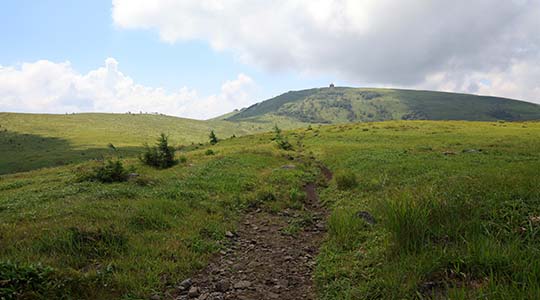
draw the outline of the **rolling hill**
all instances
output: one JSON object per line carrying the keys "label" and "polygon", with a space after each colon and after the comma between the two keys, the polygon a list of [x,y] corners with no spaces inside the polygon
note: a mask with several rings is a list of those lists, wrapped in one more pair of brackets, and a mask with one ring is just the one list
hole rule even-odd
{"label": "rolling hill", "polygon": [[485,121],[504,120],[513,121],[540,120],[540,105],[510,99],[440,92],[387,89],[336,87],[292,91],[243,109],[212,119],[204,121],[152,114],[114,114],[92,113],[62,115],[38,114],[0,113],[0,174],[5,174],[74,163],[109,155],[112,150],[108,145],[113,144],[121,156],[132,156],[140,153],[144,143],[152,143],[161,132],[168,134],[172,144],[176,146],[207,142],[210,130],[214,130],[220,139],[268,131],[276,124],[282,129],[292,129],[306,126],[311,123],[318,124],[364,122],[394,120],[454,120]]}
{"label": "rolling hill", "polygon": [[222,119],[233,121],[269,122],[277,118],[309,123],[339,123],[396,120],[453,120],[486,121],[502,120],[513,121],[540,120],[540,105],[504,98],[442,92],[390,89],[332,87],[330,88],[318,88],[289,92],[238,111],[234,114],[227,114]]}
{"label": "rolling hill", "polygon": [[176,146],[207,142],[210,130],[214,130],[219,138],[227,138],[234,135],[238,136],[267,130],[271,129],[271,124],[259,124],[218,120],[203,121],[160,115],[140,114],[110,114],[92,113],[63,115],[41,114],[0,113],[0,174],[26,171],[39,168],[55,166],[84,161],[110,154],[112,150],[107,146],[111,143],[116,147],[121,155],[127,156],[139,153],[144,143],[153,143],[160,133],[166,133],[169,137],[172,144]]}

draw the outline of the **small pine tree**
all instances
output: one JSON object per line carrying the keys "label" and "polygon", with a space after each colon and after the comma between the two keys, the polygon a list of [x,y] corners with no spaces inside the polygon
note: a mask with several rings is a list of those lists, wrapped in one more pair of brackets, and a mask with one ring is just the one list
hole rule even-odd
{"label": "small pine tree", "polygon": [[214,145],[218,143],[218,139],[213,130],[210,133],[209,137],[210,141],[210,144]]}
{"label": "small pine tree", "polygon": [[158,139],[156,146],[152,147],[146,146],[146,151],[140,158],[142,162],[146,164],[154,167],[163,169],[168,168],[176,164],[178,160],[175,160],[175,148],[168,145],[168,138],[163,132]]}
{"label": "small pine tree", "polygon": [[163,165],[164,168],[172,166],[175,162],[174,155],[175,157],[175,151],[174,147],[168,145],[168,138],[163,132],[158,140],[158,151],[162,159]]}
{"label": "small pine tree", "polygon": [[280,128],[277,125],[277,123],[274,127],[274,131],[275,135],[274,139],[276,140],[281,139],[281,132],[282,132]]}

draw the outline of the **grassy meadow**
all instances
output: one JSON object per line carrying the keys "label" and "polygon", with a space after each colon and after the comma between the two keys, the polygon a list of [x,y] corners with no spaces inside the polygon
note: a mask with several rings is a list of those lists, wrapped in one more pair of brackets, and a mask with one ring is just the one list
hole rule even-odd
{"label": "grassy meadow", "polygon": [[[26,114],[0,113],[0,174],[5,174],[74,163],[110,155],[111,149],[107,146],[111,144],[119,150],[118,155],[125,156],[131,156],[141,152],[144,143],[153,143],[158,135],[162,132],[167,133],[176,146],[196,144],[207,142],[209,131],[214,130],[219,138],[226,138],[270,130],[275,123],[265,122],[252,123],[217,120],[201,121],[160,115],[144,114],[100,114],[96,113],[59,115],[47,114]],[[299,123],[287,122],[281,127],[290,128],[294,127]]]}
{"label": "grassy meadow", "polygon": [[[321,197],[332,210],[329,220],[329,234],[318,260],[316,279],[321,299],[538,299],[540,295],[540,154],[540,123],[468,122],[431,122],[415,121],[371,123],[324,127],[302,133],[305,147],[336,172],[335,181],[328,189],[321,191]],[[367,211],[377,222],[371,225],[363,219]]]}
{"label": "grassy meadow", "polygon": [[[26,287],[45,298],[61,295],[67,298],[145,299],[170,287],[203,267],[211,255],[219,252],[226,230],[232,230],[246,208],[260,207],[277,212],[284,208],[302,210],[302,184],[316,180],[315,160],[325,163],[335,174],[328,187],[319,187],[320,198],[329,209],[328,233],[317,260],[315,281],[320,299],[539,299],[540,290],[540,122],[388,121],[384,122],[313,126],[282,132],[294,148],[290,151],[279,150],[271,132],[221,140],[218,144],[187,147],[176,153],[188,160],[164,171],[145,167],[133,157],[142,143],[158,134],[94,137],[99,143],[88,137],[66,137],[82,151],[89,145],[113,143],[120,152],[104,152],[109,156],[123,155],[127,166],[135,167],[139,177],[124,183],[105,184],[80,180],[80,175],[100,162],[91,161],[0,176],[0,274],[27,283]],[[164,131],[171,135],[171,143],[185,143],[178,132]],[[37,294],[28,293],[24,299],[39,299]],[[37,136],[46,136],[27,124],[31,131]],[[0,283],[0,294],[9,292]],[[298,168],[281,168],[294,163]],[[206,155],[209,148],[215,154]]]}
{"label": "grassy meadow", "polygon": [[[291,163],[290,155],[275,148],[268,135],[259,143],[259,138],[232,139],[211,147],[214,154],[206,154],[209,147],[179,153],[187,160],[167,170],[158,170],[143,166],[136,160],[126,160],[127,167],[135,167],[140,176],[128,182],[107,184],[80,180],[80,176],[99,163],[91,162],[2,176],[0,182],[0,276],[22,281],[21,299],[48,299],[53,298],[80,299],[146,299],[152,295],[161,294],[204,266],[210,256],[220,250],[227,230],[232,230],[244,209],[264,206],[276,211],[288,207],[298,209],[302,207],[301,186],[317,175],[308,163],[299,163],[296,169],[280,168]],[[0,285],[0,295],[14,293],[10,288]]]}

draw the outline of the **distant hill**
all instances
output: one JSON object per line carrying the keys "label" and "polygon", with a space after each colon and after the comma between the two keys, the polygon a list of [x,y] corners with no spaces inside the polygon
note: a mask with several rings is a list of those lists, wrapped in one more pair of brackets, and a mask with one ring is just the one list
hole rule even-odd
{"label": "distant hill", "polygon": [[111,154],[110,143],[116,147],[121,155],[126,156],[137,154],[142,150],[143,142],[153,143],[161,132],[169,135],[171,143],[175,146],[207,142],[210,130],[214,130],[219,138],[228,138],[234,135],[238,136],[272,129],[270,124],[258,124],[217,120],[202,121],[161,115],[143,114],[115,114],[93,113],[60,115],[56,114],[38,114],[0,113],[0,174],[17,172],[78,162]]}
{"label": "distant hill", "polygon": [[295,121],[310,123],[338,123],[395,120],[459,120],[484,121],[505,120],[509,121],[540,120],[540,105],[511,99],[494,97],[442,92],[390,89],[333,87],[329,88],[319,88],[297,91],[292,91],[254,105],[231,114],[226,115],[223,119],[231,121],[269,121],[275,118],[285,118]]}
{"label": "distant hill", "polygon": [[214,119],[203,121],[160,115],[142,114],[113,114],[91,113],[62,115],[38,114],[0,113],[0,174],[19,172],[45,167],[58,166],[110,155],[112,150],[108,145],[112,143],[122,156],[132,156],[140,153],[144,142],[152,143],[161,132],[168,134],[172,144],[176,146],[207,142],[210,130],[214,130],[219,138],[226,138],[271,130],[275,123],[284,129],[303,127],[310,123],[339,123],[396,120],[466,120],[483,121],[506,120],[510,121],[531,120],[540,120],[540,105],[510,99],[439,92],[387,89],[332,87],[289,92],[244,109],[238,110]]}

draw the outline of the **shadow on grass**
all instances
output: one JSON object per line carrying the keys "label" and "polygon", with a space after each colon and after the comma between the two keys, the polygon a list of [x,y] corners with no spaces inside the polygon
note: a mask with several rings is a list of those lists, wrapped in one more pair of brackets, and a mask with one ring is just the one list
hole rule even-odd
{"label": "shadow on grass", "polygon": [[114,150],[105,145],[99,148],[75,149],[71,143],[65,139],[53,137],[47,137],[31,134],[25,134],[7,131],[0,131],[0,175],[28,171],[42,168],[59,166],[86,161],[92,159],[97,159],[113,155],[123,157],[134,156],[143,151],[143,147],[124,147]]}

